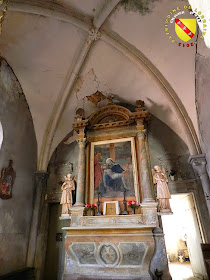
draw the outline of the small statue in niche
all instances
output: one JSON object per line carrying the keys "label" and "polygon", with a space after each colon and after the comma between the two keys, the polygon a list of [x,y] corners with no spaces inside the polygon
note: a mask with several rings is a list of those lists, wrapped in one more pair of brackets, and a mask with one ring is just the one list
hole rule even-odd
{"label": "small statue in niche", "polygon": [[75,189],[75,184],[73,179],[72,178],[72,174],[68,173],[64,178],[65,178],[65,182],[62,184],[61,191],[62,189],[62,194],[60,204],[62,204],[62,214],[69,214],[70,212],[70,207],[72,207],[72,201],[73,203],[72,196],[72,191],[76,190]]}
{"label": "small statue in niche", "polygon": [[159,166],[154,166],[154,170],[152,170],[153,179],[153,183],[156,184],[157,184],[157,197],[159,209],[159,212],[168,213],[172,213],[169,200],[171,197],[168,187],[167,183],[168,181],[165,171],[165,170],[162,166],[162,170]]}

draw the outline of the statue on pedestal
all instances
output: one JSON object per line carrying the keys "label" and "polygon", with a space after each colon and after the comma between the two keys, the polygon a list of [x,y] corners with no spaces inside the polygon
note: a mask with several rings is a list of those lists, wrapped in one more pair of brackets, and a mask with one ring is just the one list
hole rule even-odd
{"label": "statue on pedestal", "polygon": [[172,213],[169,200],[171,197],[168,187],[167,183],[168,181],[165,171],[165,170],[162,166],[162,170],[159,166],[154,166],[154,170],[152,170],[153,179],[153,183],[156,184],[157,184],[157,197],[159,209],[159,212],[168,213]]}
{"label": "statue on pedestal", "polygon": [[62,215],[65,214],[69,214],[70,212],[70,207],[72,207],[72,201],[73,203],[72,196],[72,191],[75,190],[75,184],[73,179],[72,178],[72,174],[68,173],[64,178],[65,178],[65,182],[62,184],[61,191],[62,189],[62,194],[60,204],[62,204]]}

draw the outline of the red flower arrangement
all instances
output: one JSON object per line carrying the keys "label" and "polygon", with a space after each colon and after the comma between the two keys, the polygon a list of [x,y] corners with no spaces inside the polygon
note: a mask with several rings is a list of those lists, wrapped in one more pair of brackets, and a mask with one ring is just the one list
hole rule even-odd
{"label": "red flower arrangement", "polygon": [[135,201],[129,201],[128,200],[127,205],[134,209],[139,207],[139,204]]}
{"label": "red flower arrangement", "polygon": [[91,203],[85,205],[85,209],[88,209],[86,210],[91,209],[92,210],[96,208],[97,206],[97,204],[96,203],[90,204]]}

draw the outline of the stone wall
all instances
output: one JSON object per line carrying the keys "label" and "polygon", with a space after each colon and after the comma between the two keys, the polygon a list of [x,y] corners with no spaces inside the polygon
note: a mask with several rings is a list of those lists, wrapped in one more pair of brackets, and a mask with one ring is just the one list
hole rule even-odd
{"label": "stone wall", "polygon": [[196,102],[198,118],[201,148],[202,148],[202,152],[206,154],[206,158],[208,163],[207,168],[209,176],[210,176],[210,148],[209,150],[210,144],[210,115],[209,111],[210,105],[210,78],[209,80],[210,72],[210,50],[205,45],[202,40],[198,45],[196,57]]}
{"label": "stone wall", "polygon": [[151,165],[152,169],[156,165],[162,165],[168,172],[168,176],[171,170],[176,170],[175,177],[175,182],[180,182],[184,180],[194,179],[195,181],[195,176],[192,168],[188,161],[189,156],[190,156],[188,148],[184,141],[163,122],[153,116],[148,128],[148,138],[150,155]]}
{"label": "stone wall", "polygon": [[49,176],[47,184],[47,197],[48,202],[52,203],[53,202],[59,202],[61,197],[61,187],[62,183],[60,182],[64,181],[64,176],[68,173],[72,173],[73,177],[77,176],[78,154],[78,145],[76,141],[70,144],[68,144],[69,135],[67,135],[67,136],[58,146],[54,152],[52,156],[49,164],[48,169]]}
{"label": "stone wall", "polygon": [[7,200],[0,199],[0,242],[1,246],[0,251],[0,275],[22,268],[26,266],[26,260],[29,234],[33,203],[33,175],[36,169],[36,161],[37,155],[36,146],[36,141],[32,119],[28,106],[18,80],[5,60],[1,60],[0,65],[0,120],[3,130],[3,142],[0,151],[0,170],[4,167],[8,166],[9,159],[13,160],[16,173],[16,177],[13,189],[12,198]]}

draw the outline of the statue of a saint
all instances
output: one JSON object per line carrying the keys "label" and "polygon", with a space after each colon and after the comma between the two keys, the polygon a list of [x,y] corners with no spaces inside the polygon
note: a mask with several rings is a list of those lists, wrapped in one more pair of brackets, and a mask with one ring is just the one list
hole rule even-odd
{"label": "statue of a saint", "polygon": [[70,208],[72,205],[72,191],[75,190],[75,184],[73,179],[72,178],[72,174],[68,173],[64,178],[65,178],[65,182],[63,183],[61,188],[62,192],[62,194],[60,204],[62,204],[62,214],[69,214],[70,212]]}
{"label": "statue of a saint", "polygon": [[153,178],[153,183],[156,184],[157,184],[157,197],[159,209],[159,212],[165,212],[163,213],[172,212],[171,209],[169,200],[171,197],[168,187],[167,183],[168,181],[165,171],[165,170],[162,166],[162,170],[159,166],[154,166],[154,170],[152,170]]}

